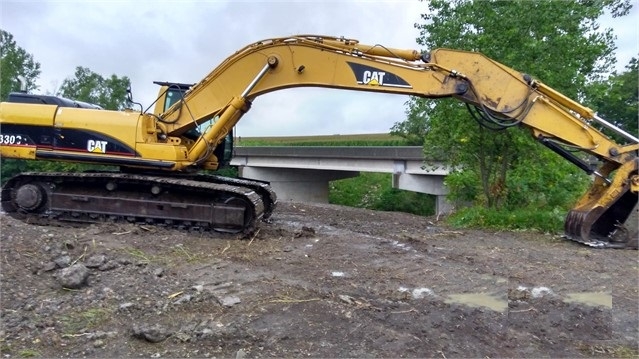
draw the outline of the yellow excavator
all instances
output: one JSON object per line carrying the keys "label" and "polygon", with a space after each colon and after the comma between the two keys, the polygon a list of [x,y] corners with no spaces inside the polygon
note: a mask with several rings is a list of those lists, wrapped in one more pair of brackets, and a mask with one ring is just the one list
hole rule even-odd
{"label": "yellow excavator", "polygon": [[[202,174],[198,170],[216,170],[230,152],[229,134],[257,96],[280,89],[307,86],[409,95],[427,98],[453,97],[467,104],[476,120],[492,128],[525,127],[543,144],[594,177],[592,185],[566,217],[565,231],[568,238],[593,247],[609,248],[636,247],[637,231],[623,226],[637,204],[639,185],[639,139],[597,116],[592,110],[565,96],[528,75],[518,72],[479,53],[445,49],[438,49],[423,53],[377,45],[364,45],[353,39],[313,35],[298,35],[259,41],[237,51],[195,85],[163,83],[153,111],[108,111],[62,99],[17,100],[0,103],[0,153],[2,157],[35,160],[51,160],[117,166],[120,170],[73,173],[23,173],[8,179],[1,191],[2,210],[29,223],[126,221],[166,225],[180,228],[252,233],[263,219],[269,218],[278,201],[267,183]],[[618,144],[598,130],[603,126],[625,138],[629,144]],[[600,165],[594,170],[576,151],[598,158]]]}

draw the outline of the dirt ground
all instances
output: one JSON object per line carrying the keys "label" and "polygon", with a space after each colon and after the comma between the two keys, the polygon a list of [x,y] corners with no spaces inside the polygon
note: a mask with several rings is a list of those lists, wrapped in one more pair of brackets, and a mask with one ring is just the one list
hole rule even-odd
{"label": "dirt ground", "polygon": [[202,357],[206,358],[299,357],[637,357],[639,333],[639,260],[637,251],[592,249],[548,235],[523,232],[499,232],[451,229],[431,218],[326,205],[281,203],[270,223],[264,223],[255,237],[242,239],[218,233],[195,233],[129,224],[114,224],[74,228],[30,226],[1,214],[1,315],[0,344],[2,357]]}

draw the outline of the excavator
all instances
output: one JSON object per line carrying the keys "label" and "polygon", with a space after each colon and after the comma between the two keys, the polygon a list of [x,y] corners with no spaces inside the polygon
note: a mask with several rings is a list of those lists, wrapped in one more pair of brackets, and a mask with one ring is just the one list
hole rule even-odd
{"label": "excavator", "polygon": [[[490,128],[522,127],[528,129],[538,141],[593,177],[592,185],[565,217],[565,235],[572,240],[595,248],[628,248],[637,246],[637,232],[626,223],[636,209],[639,189],[639,139],[596,115],[594,111],[567,97],[527,74],[518,72],[479,53],[442,48],[424,52],[361,44],[356,39],[315,35],[297,35],[254,42],[231,55],[196,84],[163,83],[154,109],[111,111],[59,101],[9,101],[0,103],[0,155],[5,158],[64,161],[113,166],[119,169],[68,173],[21,173],[9,179],[1,190],[1,207],[7,214],[29,223],[54,224],[125,221],[191,229],[251,234],[274,212],[277,202],[276,196],[266,182],[204,174],[202,170],[217,170],[232,150],[229,135],[257,96],[286,88],[309,86],[415,96],[425,98],[454,98],[466,104],[475,120]],[[623,138],[627,144],[618,144],[602,132],[605,127]],[[586,156],[596,158],[599,164],[596,169],[585,160]]]}

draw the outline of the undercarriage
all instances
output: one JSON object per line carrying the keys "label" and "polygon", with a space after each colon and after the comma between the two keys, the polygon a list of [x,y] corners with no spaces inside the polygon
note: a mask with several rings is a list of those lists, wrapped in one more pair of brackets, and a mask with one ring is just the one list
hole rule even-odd
{"label": "undercarriage", "polygon": [[84,173],[24,173],[11,178],[3,187],[1,197],[3,210],[13,217],[35,224],[85,224],[115,221],[159,225],[189,230],[198,230],[250,234],[256,230],[260,220],[268,219],[276,206],[276,196],[264,182],[204,175],[166,176],[112,172],[88,172]]}

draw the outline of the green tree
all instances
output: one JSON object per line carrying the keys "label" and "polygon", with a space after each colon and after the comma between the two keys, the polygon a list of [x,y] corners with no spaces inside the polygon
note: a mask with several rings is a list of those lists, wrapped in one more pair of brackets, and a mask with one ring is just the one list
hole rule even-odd
{"label": "green tree", "polygon": [[[417,42],[428,49],[446,47],[480,52],[515,69],[529,74],[572,98],[580,97],[589,78],[607,71],[614,62],[614,37],[611,30],[599,31],[597,20],[607,7],[616,16],[626,15],[631,5],[629,0],[575,1],[481,0],[433,0],[428,2],[427,11],[422,17],[423,23],[415,25],[421,31]],[[418,128],[425,133],[424,141],[426,157],[447,160],[450,164],[467,172],[458,181],[464,184],[464,197],[489,207],[499,207],[508,203],[509,187],[508,173],[519,166],[531,166],[531,161],[551,172],[556,171],[556,163],[549,163],[544,148],[535,143],[525,131],[502,131],[497,134],[477,124],[468,114],[463,104],[452,100],[413,99],[409,103],[407,120],[392,127],[392,133],[406,137],[406,129]],[[541,184],[546,180],[541,173],[537,178]],[[475,174],[475,181],[471,181],[467,173]],[[555,155],[553,162],[564,161]],[[449,179],[454,183],[456,174]],[[453,186],[450,191],[458,190]]]}
{"label": "green tree", "polygon": [[73,78],[68,78],[64,80],[59,90],[58,95],[72,99],[99,105],[106,109],[113,110],[121,110],[127,107],[127,90],[130,86],[130,80],[127,76],[119,77],[114,74],[109,77],[105,78],[85,67],[77,66],[76,70]]}
{"label": "green tree", "polygon": [[18,78],[23,76],[25,84],[27,91],[37,89],[36,81],[40,73],[40,64],[33,59],[33,56],[17,45],[12,34],[0,29],[0,99],[5,100],[10,92],[20,90],[20,85]]}
{"label": "green tree", "polygon": [[[37,89],[36,81],[40,73],[40,64],[34,60],[33,56],[17,45],[12,34],[0,29],[0,100],[6,100],[10,92],[20,90],[21,85],[18,80],[21,76],[25,82],[24,85],[27,91]],[[0,180],[4,180],[17,173],[26,165],[26,162],[21,160],[11,160],[3,158],[0,161]]]}
{"label": "green tree", "polygon": [[[592,108],[596,110],[599,116],[639,138],[639,88],[638,83],[639,75],[638,71],[639,65],[637,58],[632,58],[626,66],[626,71],[619,73],[613,72],[609,77],[604,79],[595,81],[586,88],[586,98]],[[610,134],[621,143],[625,143],[629,141],[618,136],[619,135]]]}

